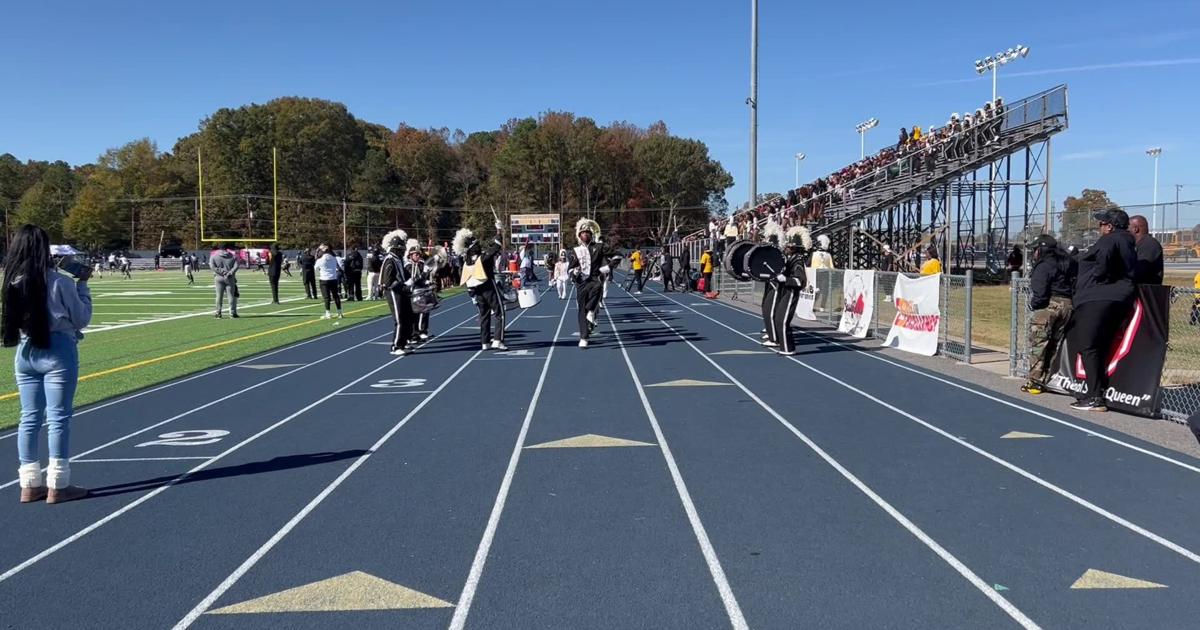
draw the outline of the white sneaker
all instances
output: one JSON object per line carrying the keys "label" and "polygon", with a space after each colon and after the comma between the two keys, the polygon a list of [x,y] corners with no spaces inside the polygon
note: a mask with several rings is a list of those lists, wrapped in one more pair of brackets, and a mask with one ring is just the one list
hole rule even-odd
{"label": "white sneaker", "polygon": [[420,340],[425,341],[429,339],[429,335],[427,333],[423,333],[419,335]]}
{"label": "white sneaker", "polygon": [[400,356],[404,356],[408,353],[405,349],[401,348],[401,349],[394,350],[390,352],[391,355]]}
{"label": "white sneaker", "polygon": [[579,342],[578,346],[582,348],[587,348],[589,345],[589,341],[586,339],[581,339]]}
{"label": "white sneaker", "polygon": [[483,344],[482,345],[482,350],[484,350],[485,351],[490,349],[490,348],[489,344],[485,343]]}
{"label": "white sneaker", "polygon": [[493,341],[491,344],[491,349],[496,350],[502,350],[500,351],[508,350],[507,346],[503,342],[497,341]]}
{"label": "white sneaker", "polygon": [[636,291],[635,290],[634,295],[642,295],[642,292],[640,291]]}
{"label": "white sneaker", "polygon": [[795,351],[777,351],[780,356],[791,356],[796,354]]}
{"label": "white sneaker", "polygon": [[761,343],[762,346],[767,347],[774,348],[779,346],[779,344],[768,340]]}
{"label": "white sneaker", "polygon": [[321,318],[322,319],[331,319],[331,315],[329,311],[326,311]]}

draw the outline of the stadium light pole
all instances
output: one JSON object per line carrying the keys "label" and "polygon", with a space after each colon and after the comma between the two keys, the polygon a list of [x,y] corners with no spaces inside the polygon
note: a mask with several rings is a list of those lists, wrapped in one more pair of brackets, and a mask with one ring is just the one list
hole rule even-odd
{"label": "stadium light pole", "polygon": [[869,130],[877,126],[879,122],[877,118],[873,117],[856,125],[856,130],[860,136],[860,160],[865,159],[865,133]]}
{"label": "stadium light pole", "polygon": [[1159,158],[1162,152],[1162,147],[1155,147],[1146,150],[1146,155],[1153,158],[1154,162],[1154,180],[1152,214],[1150,229],[1151,236],[1155,232],[1157,217],[1157,202],[1158,182]]}
{"label": "stadium light pole", "polygon": [[993,56],[989,56],[982,60],[975,60],[975,69],[977,73],[981,75],[990,71],[992,74],[992,101],[994,102],[997,97],[997,76],[999,67],[1016,60],[1018,58],[1023,58],[1027,56],[1030,49],[1026,46],[1018,44],[1016,47],[1007,49],[1006,51],[997,53]]}
{"label": "stadium light pole", "polygon": [[799,170],[800,162],[805,159],[806,155],[802,152],[795,153],[795,188],[799,189],[800,185],[799,174]]}
{"label": "stadium light pole", "polygon": [[749,174],[749,208],[754,208],[757,201],[757,128],[758,84],[758,0],[751,0],[751,67],[750,96],[745,100],[750,108],[750,151]]}

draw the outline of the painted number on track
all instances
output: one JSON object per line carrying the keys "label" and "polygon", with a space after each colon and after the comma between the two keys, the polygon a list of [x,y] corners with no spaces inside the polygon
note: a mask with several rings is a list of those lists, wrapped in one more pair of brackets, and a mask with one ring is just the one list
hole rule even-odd
{"label": "painted number on track", "polygon": [[372,388],[390,389],[393,388],[409,388],[422,386],[426,383],[426,379],[416,378],[396,378],[394,379],[383,379],[371,385]]}
{"label": "painted number on track", "polygon": [[228,435],[230,431],[220,430],[185,430],[165,433],[158,436],[159,439],[137,444],[136,447],[160,446],[198,446],[210,444],[220,441],[223,437]]}
{"label": "painted number on track", "polygon": [[530,350],[513,350],[495,353],[495,355],[500,356],[515,356],[520,357],[529,356],[533,356],[534,352]]}

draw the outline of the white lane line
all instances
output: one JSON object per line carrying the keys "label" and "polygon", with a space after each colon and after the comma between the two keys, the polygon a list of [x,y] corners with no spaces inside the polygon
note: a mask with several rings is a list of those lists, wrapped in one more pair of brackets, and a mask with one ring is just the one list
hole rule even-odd
{"label": "white lane line", "polygon": [[[1039,628],[1039,626],[947,550],[868,486],[741,382],[669,324],[634,297],[635,301],[706,361],[720,372],[840,474],[937,555],[1024,628],[1028,629]],[[697,314],[708,317],[686,306]]]}
{"label": "white lane line", "polygon": [[[1079,431],[1091,437],[1095,437],[1199,474],[1200,466],[1196,466],[1124,441],[1062,419],[1039,410],[1008,401],[980,390],[971,388],[886,358],[837,341],[827,336],[807,331],[801,328],[797,331],[804,335],[836,345],[873,359],[987,399]],[[752,316],[756,316],[755,314],[721,302],[726,308]]]}
{"label": "white lane line", "polygon": [[[249,357],[235,363],[217,367],[207,370],[148,389],[106,402],[92,405],[74,412],[73,417],[79,416],[187,382],[222,371],[236,367],[308,344],[318,342],[377,322],[373,320],[355,324],[349,327],[291,344],[260,354]],[[470,303],[464,301],[454,306],[437,312],[433,316],[451,311]],[[0,436],[0,440],[15,436],[19,432],[13,431],[7,434]],[[13,481],[0,486],[0,490],[11,485]],[[370,338],[375,339],[390,333]],[[367,343],[377,343],[372,340]]]}
{"label": "white lane line", "polygon": [[654,432],[678,494],[730,620],[732,627],[738,630],[749,628],[714,548],[709,538],[668,444],[656,415],[649,401],[642,383],[634,367],[617,326],[610,313],[605,311],[644,409]]}
{"label": "white lane line", "polygon": [[135,458],[113,458],[91,459],[71,459],[72,463],[102,463],[125,462],[171,461],[190,460],[206,460],[211,458],[211,456],[182,456],[178,457],[157,457]]}
{"label": "white lane line", "polygon": [[[1056,494],[1184,557],[1196,563],[1200,563],[1200,555],[1184,547],[1099,506],[1018,466],[962,439],[922,419],[840,379],[811,366],[791,356],[784,357],[816,374],[841,386],[861,396],[966,448]],[[715,319],[693,310],[693,312],[739,335],[754,341],[754,339]]]}
{"label": "white lane line", "polygon": [[550,347],[517,438],[491,512],[471,566],[466,582],[458,600],[449,628],[453,630],[461,630],[465,625],[505,505],[533,416],[537,407],[552,358],[555,352],[567,311],[564,306]]}
{"label": "white lane line", "polygon": [[[136,322],[85,328],[83,332],[86,334],[103,332],[107,331],[139,326],[154,323],[173,321],[197,317],[204,315],[212,315],[213,310],[204,310],[188,313],[155,319]],[[257,303],[245,305],[239,305],[239,310],[244,310],[266,306],[270,306],[274,303],[268,302]],[[281,303],[293,302],[304,299],[298,297],[281,300]],[[274,311],[277,312],[287,312],[285,311]]]}
{"label": "white lane line", "polygon": [[[201,471],[277,428],[286,424],[321,404],[333,398],[339,393],[353,386],[397,362],[405,357],[396,357],[286,417],[193,468],[179,475],[162,485],[82,529],[5,572],[0,577],[1,583],[36,563],[120,516],[146,502],[194,474]],[[453,328],[457,328],[472,318],[468,318]]]}
{"label": "white lane line", "polygon": [[[476,350],[464,363],[373,445],[327,486],[236,569],[174,626],[174,630],[181,630],[188,627],[207,611],[210,607],[308,515],[388,441],[397,432],[404,426],[475,360],[484,351]],[[506,329],[518,320],[527,311],[523,311],[506,324]]]}
{"label": "white lane line", "polygon": [[[392,334],[391,332],[382,334],[339,351],[322,357],[308,364],[300,366],[198,406],[151,425],[139,429],[120,437],[71,457],[69,461],[75,461],[88,455],[174,421],[258,388],[313,366],[371,343],[375,339]],[[0,490],[18,483],[19,479],[14,479],[0,485]],[[460,304],[444,312],[457,308]],[[248,361],[242,361],[239,365]]]}

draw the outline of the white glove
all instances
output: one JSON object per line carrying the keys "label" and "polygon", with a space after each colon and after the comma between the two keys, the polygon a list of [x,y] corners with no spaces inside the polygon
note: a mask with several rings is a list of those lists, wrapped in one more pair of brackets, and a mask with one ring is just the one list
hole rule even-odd
{"label": "white glove", "polygon": [[571,275],[576,276],[582,275],[581,274],[581,269],[579,268],[574,268],[570,270]]}
{"label": "white glove", "polygon": [[498,220],[494,222],[494,226],[497,231],[502,230],[503,226],[503,224]]}
{"label": "white glove", "polygon": [[778,282],[782,283],[786,282],[787,278],[784,274],[777,274],[775,278]]}
{"label": "white glove", "polygon": [[406,287],[410,288],[414,286],[414,280],[410,279],[404,283]]}
{"label": "white glove", "polygon": [[604,265],[599,268],[600,273],[608,274],[611,270],[609,266],[608,265]]}

